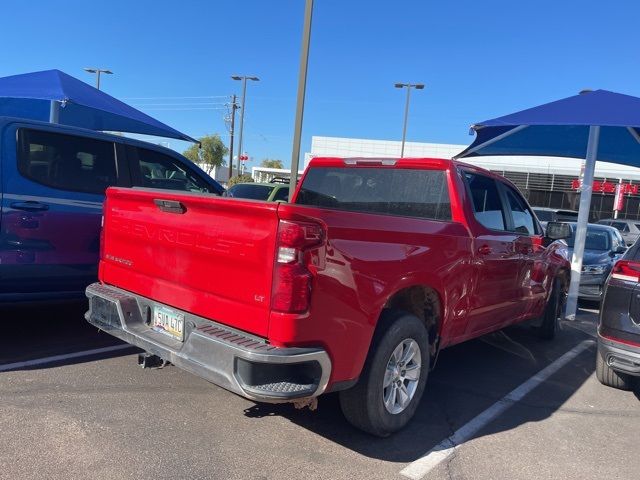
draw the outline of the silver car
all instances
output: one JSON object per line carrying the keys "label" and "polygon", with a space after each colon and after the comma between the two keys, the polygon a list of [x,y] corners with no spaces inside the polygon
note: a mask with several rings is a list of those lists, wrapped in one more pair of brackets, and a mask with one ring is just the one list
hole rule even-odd
{"label": "silver car", "polygon": [[627,246],[632,246],[640,236],[640,220],[618,219],[601,219],[597,223],[614,227],[620,232]]}

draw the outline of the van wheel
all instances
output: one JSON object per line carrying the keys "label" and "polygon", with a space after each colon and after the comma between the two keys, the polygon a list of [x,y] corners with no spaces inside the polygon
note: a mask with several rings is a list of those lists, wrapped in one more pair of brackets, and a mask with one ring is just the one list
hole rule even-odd
{"label": "van wheel", "polygon": [[551,293],[543,314],[541,323],[537,330],[538,337],[545,340],[551,340],[555,338],[559,327],[559,320],[563,313],[565,293],[564,292],[564,284],[561,278],[556,278],[554,281]]}
{"label": "van wheel", "polygon": [[622,390],[630,390],[630,377],[623,373],[618,372],[612,369],[607,363],[600,348],[598,348],[596,359],[596,377],[603,385]]}
{"label": "van wheel", "polygon": [[351,389],[340,392],[340,404],[345,417],[354,426],[376,436],[385,437],[403,428],[413,416],[420,402],[426,383],[430,363],[427,332],[423,322],[415,316],[403,311],[388,311],[382,315],[358,383]]}

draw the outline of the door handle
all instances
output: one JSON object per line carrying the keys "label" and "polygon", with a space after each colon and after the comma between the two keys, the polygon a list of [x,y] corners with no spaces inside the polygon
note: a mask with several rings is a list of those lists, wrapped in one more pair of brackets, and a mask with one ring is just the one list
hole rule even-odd
{"label": "door handle", "polygon": [[10,204],[10,207],[14,209],[33,212],[36,211],[45,211],[49,209],[49,205],[40,202],[34,201],[26,201],[22,202],[14,202]]}
{"label": "door handle", "polygon": [[490,246],[488,245],[483,245],[478,248],[478,253],[483,255],[487,255],[492,253],[492,250]]}
{"label": "door handle", "polygon": [[186,208],[181,202],[172,200],[154,199],[155,204],[161,211],[169,213],[183,214],[186,212]]}

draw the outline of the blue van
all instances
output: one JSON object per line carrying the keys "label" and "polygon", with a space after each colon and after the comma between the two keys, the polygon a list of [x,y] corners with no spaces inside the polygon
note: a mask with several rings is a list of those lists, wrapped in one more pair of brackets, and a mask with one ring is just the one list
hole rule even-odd
{"label": "blue van", "polygon": [[104,191],[109,186],[135,186],[223,194],[224,188],[193,163],[172,150],[133,139],[78,128],[0,116],[0,303],[82,297],[86,286],[96,280]]}

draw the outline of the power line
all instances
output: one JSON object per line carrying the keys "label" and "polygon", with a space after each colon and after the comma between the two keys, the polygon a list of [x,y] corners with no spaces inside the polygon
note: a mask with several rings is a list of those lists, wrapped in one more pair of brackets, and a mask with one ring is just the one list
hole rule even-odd
{"label": "power line", "polygon": [[123,97],[122,100],[148,100],[181,99],[203,99],[224,98],[228,98],[230,95],[219,95],[217,96],[182,96],[184,97],[177,96],[173,97],[171,96],[149,97]]}

